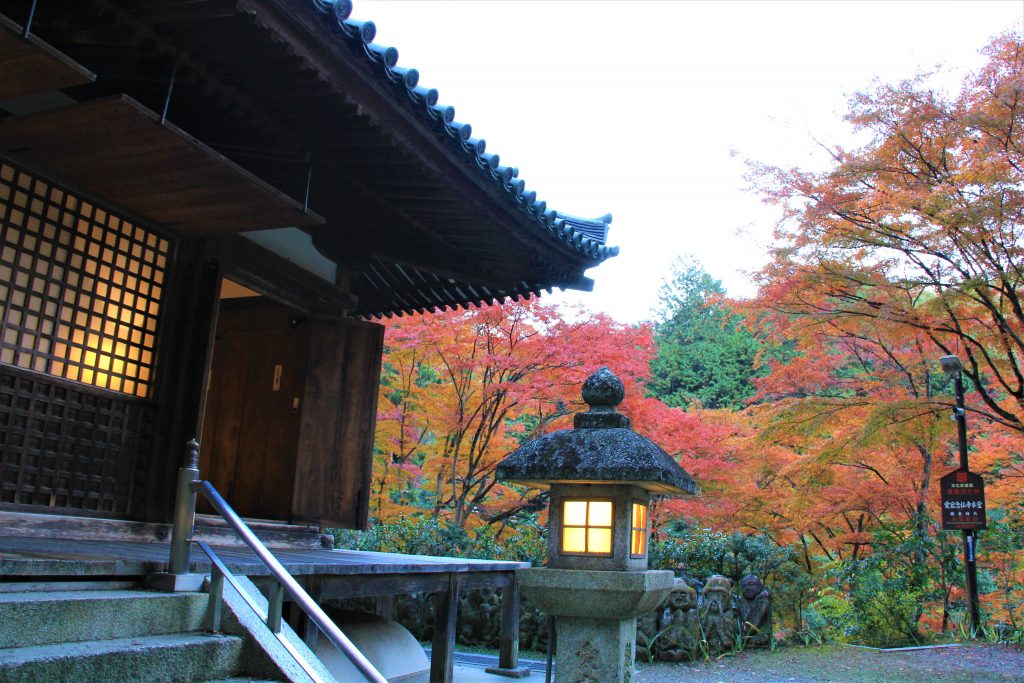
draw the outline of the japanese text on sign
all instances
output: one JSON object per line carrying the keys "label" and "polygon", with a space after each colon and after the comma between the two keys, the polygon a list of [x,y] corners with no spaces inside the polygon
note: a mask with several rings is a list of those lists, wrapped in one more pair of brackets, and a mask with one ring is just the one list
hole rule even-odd
{"label": "japanese text on sign", "polygon": [[981,476],[963,469],[959,469],[949,473],[941,478],[940,483],[941,507],[943,528],[969,530],[982,529],[986,528],[986,514],[984,494],[984,483]]}

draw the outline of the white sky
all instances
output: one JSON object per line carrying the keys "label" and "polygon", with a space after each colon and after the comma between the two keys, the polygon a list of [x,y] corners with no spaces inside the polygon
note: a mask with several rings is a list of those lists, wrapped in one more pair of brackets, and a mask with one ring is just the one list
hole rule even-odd
{"label": "white sky", "polygon": [[953,90],[964,70],[984,63],[978,51],[992,35],[1022,28],[1024,0],[972,0],[750,2],[547,0],[356,0],[352,18],[375,21],[378,43],[399,48],[399,65],[419,69],[421,85],[439,89],[441,104],[455,106],[457,121],[468,123],[505,165],[519,166],[520,176],[552,209],[589,218],[614,213],[608,244],[621,246],[621,254],[587,273],[597,281],[593,293],[547,296],[548,301],[577,301],[627,323],[645,319],[656,304],[657,290],[677,255],[691,253],[735,296],[751,296],[755,291],[746,274],[764,263],[776,214],[746,189],[744,158],[786,166],[821,167],[825,161],[814,140],[850,145],[854,140],[843,118],[848,95],[878,80],[894,82],[940,65],[954,73],[943,81]]}

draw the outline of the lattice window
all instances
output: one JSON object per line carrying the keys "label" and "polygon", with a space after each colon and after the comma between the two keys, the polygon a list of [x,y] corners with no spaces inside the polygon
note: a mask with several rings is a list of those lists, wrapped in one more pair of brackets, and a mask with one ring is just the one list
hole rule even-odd
{"label": "lattice window", "polygon": [[167,240],[60,187],[0,161],[0,363],[141,397],[148,396],[153,378],[157,324],[169,247]]}
{"label": "lattice window", "polygon": [[117,514],[130,513],[132,505],[133,483],[139,479],[138,465],[146,462],[140,455],[150,451],[154,407],[150,402],[97,392],[32,373],[0,367],[0,502],[66,508]]}

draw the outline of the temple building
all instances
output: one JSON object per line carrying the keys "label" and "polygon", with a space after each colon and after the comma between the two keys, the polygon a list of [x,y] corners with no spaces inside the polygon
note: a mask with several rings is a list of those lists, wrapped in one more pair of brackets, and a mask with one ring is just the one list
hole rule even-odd
{"label": "temple building", "polygon": [[[384,317],[531,297],[556,288],[587,290],[594,284],[584,273],[618,252],[605,244],[610,217],[582,219],[552,209],[431,89],[413,68],[398,65],[398,50],[375,43],[373,22],[352,20],[350,0],[7,0],[0,5],[0,523],[0,582],[59,575],[72,556],[79,572],[133,577],[164,568],[148,548],[166,548],[185,443],[200,440],[199,471],[270,546],[320,548],[324,527],[366,528]],[[469,566],[450,563],[427,568],[401,565],[423,579],[421,588],[449,596],[470,585],[456,580]],[[330,584],[329,567],[282,559],[307,573],[304,586],[339,596],[359,582]],[[513,566],[479,566],[476,584],[508,588]],[[199,523],[213,540],[226,538],[209,504],[199,500]],[[386,595],[411,584],[365,580],[359,595]],[[430,680],[451,680],[451,660],[445,642],[434,643],[446,662],[435,664]],[[447,608],[438,610],[441,639],[455,628]],[[244,574],[249,566],[240,554],[231,565]]]}
{"label": "temple building", "polygon": [[5,2],[0,50],[0,217],[3,233],[0,257],[0,501],[6,509],[92,515],[155,522],[169,521],[174,476],[184,442],[197,435],[203,444],[201,469],[245,517],[355,527],[364,527],[382,337],[381,317],[532,296],[554,287],[589,289],[584,272],[615,252],[603,244],[609,219],[577,220],[550,209],[439,100],[438,91],[420,85],[417,70],[397,66],[397,50],[374,43],[374,24],[347,19],[350,3],[301,0],[104,1]]}

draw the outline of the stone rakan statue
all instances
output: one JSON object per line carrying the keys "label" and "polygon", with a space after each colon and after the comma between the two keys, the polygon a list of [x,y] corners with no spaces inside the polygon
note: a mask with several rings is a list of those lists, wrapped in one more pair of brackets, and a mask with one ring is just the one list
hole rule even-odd
{"label": "stone rakan statue", "polygon": [[649,611],[637,617],[635,649],[637,661],[648,661],[653,659],[656,650],[652,641],[660,637],[663,607],[667,604],[668,598],[658,608]]}
{"label": "stone rakan statue", "polygon": [[771,592],[766,589],[760,578],[754,575],[747,575],[740,581],[741,596],[739,602],[739,607],[741,626],[741,634],[747,647],[767,647],[771,645],[772,631]]}
{"label": "stone rakan statue", "polygon": [[659,660],[672,662],[691,661],[696,658],[700,633],[697,592],[682,579],[677,578],[672,592],[663,604],[661,634],[654,644],[655,657]]}
{"label": "stone rakan statue", "polygon": [[735,643],[736,626],[733,608],[732,584],[728,578],[717,574],[711,576],[706,583],[701,596],[700,620],[709,651],[713,653],[719,653],[731,649]]}
{"label": "stone rakan statue", "polygon": [[491,587],[467,591],[461,595],[459,609],[461,618],[459,627],[458,642],[470,645],[480,644],[485,645],[497,645],[500,627],[500,612],[501,608],[499,596]]}

